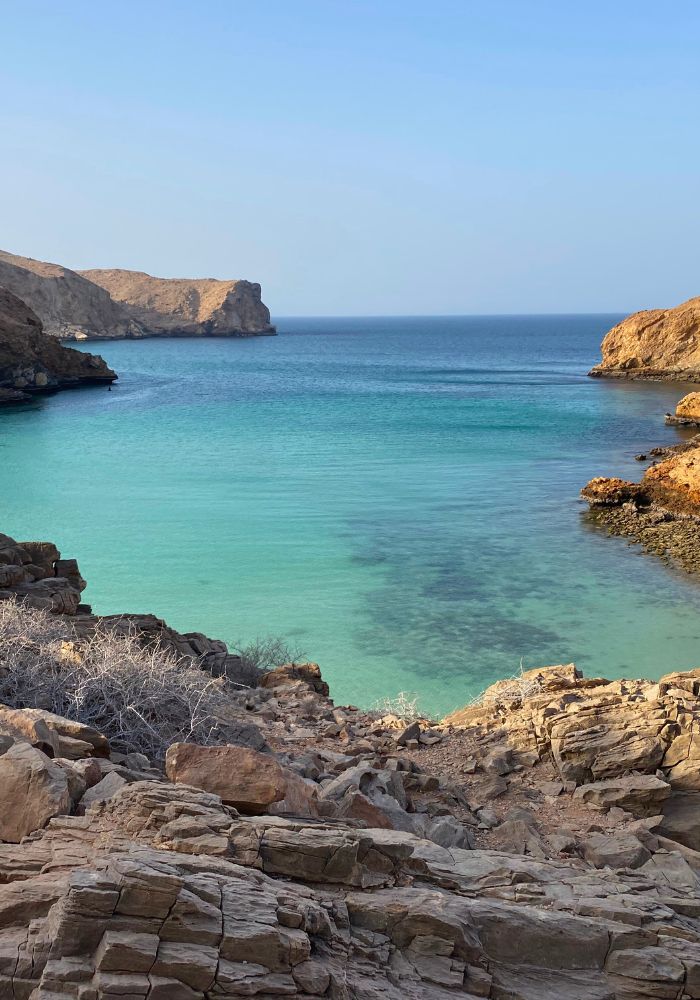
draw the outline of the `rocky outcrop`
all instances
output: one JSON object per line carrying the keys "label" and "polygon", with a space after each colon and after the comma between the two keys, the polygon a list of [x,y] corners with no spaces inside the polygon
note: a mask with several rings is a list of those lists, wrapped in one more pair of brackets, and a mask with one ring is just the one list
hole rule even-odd
{"label": "rocky outcrop", "polygon": [[62,560],[59,550],[51,543],[37,542],[18,542],[6,535],[0,534],[0,601],[10,599],[20,600],[30,606],[61,614],[74,615],[79,608],[81,595],[86,585],[80,574],[75,560]]}
{"label": "rocky outcrop", "polygon": [[260,284],[242,280],[188,279],[158,279],[144,273],[115,269],[99,269],[76,272],[62,266],[0,251],[0,285],[25,302],[41,321],[46,334],[55,338],[73,340],[131,338],[154,336],[245,336],[274,334],[269,311],[261,300]]}
{"label": "rocky outcrop", "polygon": [[119,269],[95,269],[79,272],[83,276],[107,291],[113,300],[121,305],[145,335],[194,336],[246,336],[276,333],[271,324],[269,310],[261,301],[261,285],[243,280],[190,279],[162,279],[145,273]]}
{"label": "rocky outcrop", "polygon": [[682,398],[677,405],[674,414],[666,414],[665,422],[670,425],[695,427],[700,426],[700,392],[691,392]]}
{"label": "rocky outcrop", "polygon": [[0,284],[28,304],[41,321],[46,334],[59,339],[81,340],[89,338],[124,337],[138,335],[139,330],[125,310],[102,288],[68,268],[0,251]]}
{"label": "rocky outcrop", "polygon": [[646,310],[632,314],[608,332],[601,345],[602,360],[589,374],[593,376],[663,379],[700,380],[700,296],[671,309]]}
{"label": "rocky outcrop", "polygon": [[639,484],[615,478],[595,477],[581,491],[582,498],[589,503],[592,521],[605,527],[610,533],[628,537],[640,543],[645,550],[656,554],[666,561],[678,565],[689,572],[700,573],[700,437],[696,437],[676,447],[653,449],[651,454],[663,460],[649,466]]}
{"label": "rocky outcrop", "polygon": [[0,275],[0,403],[14,403],[26,401],[32,394],[87,385],[108,384],[118,378],[100,357],[64,347],[58,341],[44,333],[40,320],[27,304],[6,288],[1,287],[2,279]]}

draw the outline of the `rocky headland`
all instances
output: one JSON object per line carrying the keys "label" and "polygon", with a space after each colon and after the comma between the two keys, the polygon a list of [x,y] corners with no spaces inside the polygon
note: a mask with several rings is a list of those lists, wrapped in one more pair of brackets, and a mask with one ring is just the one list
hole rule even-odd
{"label": "rocky headland", "polygon": [[0,284],[25,302],[39,317],[47,334],[56,338],[70,340],[136,338],[155,336],[248,336],[273,334],[269,311],[262,302],[260,285],[246,281],[219,281],[212,279],[158,279],[142,273],[122,270],[99,270],[76,272],[64,267],[0,251]]}
{"label": "rocky headland", "polygon": [[477,702],[438,722],[335,706],[316,664],[283,664],[267,672],[256,671],[203,635],[180,635],[150,615],[101,619],[80,603],[84,582],[74,561],[62,559],[50,543],[20,543],[0,537],[0,770],[0,996],[35,1000],[131,998],[182,1000],[285,996],[401,1000],[459,997],[499,1000],[693,1000],[700,997],[700,757],[696,738],[700,716],[700,670],[667,674],[658,681],[584,679],[572,664],[542,668],[490,687]]}
{"label": "rocky headland", "polygon": [[700,381],[700,297],[695,297],[674,308],[639,311],[629,316],[609,331],[602,342],[602,361],[588,373],[595,377],[606,377]]}
{"label": "rocky headland", "polygon": [[162,279],[140,272],[116,269],[96,269],[79,272],[82,276],[107,291],[113,301],[121,305],[143,335],[186,336],[248,336],[274,334],[276,329],[271,325],[269,309],[261,302],[261,285],[243,280],[188,279]]}
{"label": "rocky headland", "polygon": [[109,384],[118,377],[100,357],[65,347],[54,338],[46,335],[38,317],[28,305],[10,291],[0,285],[0,404],[28,401],[33,394],[88,385]]}

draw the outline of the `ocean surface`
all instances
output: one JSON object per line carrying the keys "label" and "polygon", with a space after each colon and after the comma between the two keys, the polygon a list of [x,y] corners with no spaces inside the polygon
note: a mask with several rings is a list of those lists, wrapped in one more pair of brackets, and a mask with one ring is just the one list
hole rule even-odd
{"label": "ocean surface", "polygon": [[688,386],[591,380],[584,374],[598,359],[601,336],[620,316],[280,319],[278,338],[126,341],[93,345],[121,375],[116,386],[63,393],[0,413],[0,530],[20,539],[55,539],[65,556],[76,556],[90,585],[84,596],[98,612],[151,611],[181,630],[199,630],[234,644],[279,634],[319,663],[337,701],[368,706],[403,691],[415,694],[423,710],[438,714],[463,704],[496,679],[539,665],[574,661],[589,674],[651,676],[700,664],[700,586],[588,523],[577,492],[595,474],[638,477],[643,469],[633,455],[681,437],[662,420]]}

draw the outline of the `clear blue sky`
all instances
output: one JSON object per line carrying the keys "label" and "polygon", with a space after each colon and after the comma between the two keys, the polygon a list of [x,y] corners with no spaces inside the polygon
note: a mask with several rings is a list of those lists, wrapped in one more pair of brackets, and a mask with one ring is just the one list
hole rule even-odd
{"label": "clear blue sky", "polygon": [[3,248],[75,267],[120,265],[165,276],[247,277],[261,282],[273,314],[348,314],[617,311],[675,303],[700,292],[700,2],[496,0],[248,0],[67,0],[0,0],[3,42],[0,66],[0,170]]}

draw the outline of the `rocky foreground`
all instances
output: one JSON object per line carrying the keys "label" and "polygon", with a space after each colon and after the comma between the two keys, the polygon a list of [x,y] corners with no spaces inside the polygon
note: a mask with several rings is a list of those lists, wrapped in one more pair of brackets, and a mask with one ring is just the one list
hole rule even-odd
{"label": "rocky foreground", "polygon": [[159,279],[143,273],[117,269],[76,272],[62,266],[0,251],[0,284],[25,302],[39,317],[47,334],[56,338],[72,340],[130,338],[157,336],[248,336],[274,334],[269,311],[262,302],[260,284],[240,280],[220,281],[213,279]]}
{"label": "rocky foreground", "polygon": [[[157,637],[170,646],[184,678],[201,678],[202,694],[214,690],[216,710],[204,729],[206,746],[183,737],[151,757],[133,744],[162,721],[145,696],[116,714],[108,696],[88,723],[88,664],[96,664],[89,636],[114,625],[79,603],[84,583],[76,564],[47,543],[19,543],[0,537],[0,694],[0,791],[0,996],[46,1000],[120,997],[181,1000],[245,997],[413,998],[488,997],[498,1000],[687,1000],[700,997],[700,753],[696,737],[700,715],[700,670],[669,674],[659,681],[583,679],[573,665],[544,668],[488,688],[481,700],[437,724],[335,706],[315,664],[288,664],[260,674],[205,636],[178,634],[154,617],[124,616],[115,622],[151,652]],[[48,712],[49,695],[70,686],[78,697],[74,717]],[[26,704],[32,688],[46,704]],[[158,652],[145,659],[152,675]],[[128,713],[146,726],[129,728]]]}
{"label": "rocky foreground", "polygon": [[629,316],[607,333],[602,344],[602,360],[589,374],[595,377],[613,377],[700,381],[700,297],[696,297],[674,308],[639,311]]}

